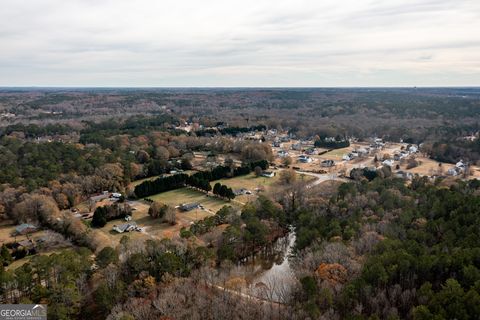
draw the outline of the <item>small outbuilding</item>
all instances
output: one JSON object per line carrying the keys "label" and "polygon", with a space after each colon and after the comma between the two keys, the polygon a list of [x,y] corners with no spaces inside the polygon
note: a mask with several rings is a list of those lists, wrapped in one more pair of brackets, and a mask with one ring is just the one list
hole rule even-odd
{"label": "small outbuilding", "polygon": [[180,210],[186,212],[196,209],[200,207],[200,204],[198,203],[189,203],[187,204],[181,204],[179,207]]}

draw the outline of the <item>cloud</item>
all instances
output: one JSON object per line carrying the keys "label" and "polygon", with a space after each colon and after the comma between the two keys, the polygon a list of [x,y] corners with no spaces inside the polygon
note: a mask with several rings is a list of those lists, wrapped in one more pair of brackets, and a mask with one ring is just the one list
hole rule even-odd
{"label": "cloud", "polygon": [[480,85],[480,2],[475,0],[461,0],[453,2],[446,0],[327,0],[323,1],[305,0],[204,0],[164,0],[160,1],[95,0],[3,0],[0,12],[0,85],[111,86],[319,86],[418,85]]}

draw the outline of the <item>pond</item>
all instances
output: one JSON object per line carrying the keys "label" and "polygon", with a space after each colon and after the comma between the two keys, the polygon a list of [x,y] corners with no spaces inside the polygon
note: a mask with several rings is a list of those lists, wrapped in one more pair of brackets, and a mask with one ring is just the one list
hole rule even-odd
{"label": "pond", "polygon": [[287,235],[278,239],[271,248],[267,249],[263,252],[242,262],[242,267],[245,272],[245,280],[249,285],[246,289],[246,293],[259,298],[274,302],[284,302],[286,297],[288,297],[291,290],[296,281],[295,277],[288,258],[291,254],[295,243],[295,233],[292,228]]}

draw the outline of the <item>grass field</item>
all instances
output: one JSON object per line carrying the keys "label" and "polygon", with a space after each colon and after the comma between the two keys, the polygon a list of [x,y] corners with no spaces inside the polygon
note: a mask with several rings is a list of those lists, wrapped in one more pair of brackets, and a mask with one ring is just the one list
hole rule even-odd
{"label": "grass field", "polygon": [[[10,222],[0,225],[0,245],[4,243],[12,242],[16,240],[17,241],[21,241],[27,239],[27,235],[19,235],[15,237],[11,235],[15,230],[16,225],[11,222]],[[35,239],[40,237],[44,235],[46,233],[42,230],[40,230],[33,233],[29,234],[29,237]]]}
{"label": "grass field", "polygon": [[187,188],[183,188],[179,189],[165,192],[149,197],[150,199],[164,203],[175,207],[183,203],[198,203],[204,206],[205,208],[215,212],[230,202],[228,202],[217,198],[212,197],[208,197],[202,192]]}
{"label": "grass field", "polygon": [[225,185],[233,189],[239,189],[244,188],[252,191],[256,188],[261,187],[268,188],[279,180],[278,172],[274,177],[270,178],[266,177],[257,177],[254,173],[250,173],[250,174],[227,179],[223,179],[211,182],[212,188],[217,182]]}
{"label": "grass field", "polygon": [[[173,238],[179,236],[179,232],[182,227],[189,227],[191,223],[212,215],[216,212],[211,209],[221,208],[227,202],[220,200],[214,203],[209,200],[216,200],[204,197],[210,201],[198,201],[211,210],[209,211],[198,209],[187,212],[182,212],[178,210],[176,215],[177,219],[177,224],[172,226],[166,223],[162,223],[156,219],[152,219],[148,214],[149,204],[142,201],[135,201],[130,203],[132,207],[136,209],[133,213],[132,217],[139,227],[144,228],[143,232],[134,231],[127,233],[120,234],[112,230],[113,226],[127,223],[121,219],[109,221],[104,227],[100,229],[104,234],[108,236],[114,246],[118,244],[121,238],[125,235],[134,240],[143,240],[154,239]],[[199,192],[185,188],[168,192],[167,198],[158,196],[166,196],[162,194],[157,195],[155,200],[172,205],[173,206],[179,197],[184,200],[194,201],[192,197],[187,197],[194,195],[198,198],[198,194],[203,195]],[[172,196],[172,199],[166,199]]]}
{"label": "grass field", "polygon": [[322,159],[323,158],[335,160],[341,160],[343,155],[348,153],[352,151],[352,147],[345,147],[347,148],[342,148],[333,150],[322,155]]}

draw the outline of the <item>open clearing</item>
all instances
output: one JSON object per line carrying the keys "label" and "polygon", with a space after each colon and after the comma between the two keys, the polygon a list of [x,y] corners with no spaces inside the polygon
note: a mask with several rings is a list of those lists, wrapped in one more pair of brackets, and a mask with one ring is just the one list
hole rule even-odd
{"label": "open clearing", "polygon": [[[6,243],[17,241],[21,241],[27,239],[27,235],[22,235],[12,236],[12,234],[15,230],[16,225],[11,221],[5,221],[4,223],[0,225],[0,245]],[[34,239],[42,237],[45,233],[42,229],[37,231],[29,234],[29,237]]]}
{"label": "open clearing", "polygon": [[273,184],[279,181],[279,176],[277,171],[275,176],[271,178],[265,177],[257,177],[253,172],[247,175],[213,181],[211,182],[212,188],[217,182],[228,186],[234,190],[243,188],[252,191],[256,188],[262,187],[267,188]]}
{"label": "open clearing", "polygon": [[[135,221],[139,227],[144,228],[143,232],[134,231],[126,233],[118,233],[112,230],[113,226],[126,223],[127,222],[121,219],[117,219],[110,221],[102,228],[100,230],[109,237],[115,245],[119,243],[120,239],[125,235],[133,239],[145,240],[152,239],[174,238],[179,236],[179,232],[182,227],[189,227],[191,223],[212,215],[214,213],[201,209],[197,209],[187,212],[182,212],[178,210],[176,215],[178,223],[173,226],[167,223],[161,223],[159,220],[151,218],[148,214],[149,204],[142,201],[133,201],[129,203],[134,209],[132,216],[132,221]],[[201,193],[187,189],[184,193],[181,189],[173,191],[180,191],[180,193],[175,193],[175,195],[187,193]],[[219,208],[225,204],[229,204],[226,201],[219,200],[222,204]],[[164,201],[164,203],[168,203],[172,205],[173,202]],[[156,196],[164,195],[162,193]],[[158,201],[162,201],[162,200],[155,199]]]}
{"label": "open clearing", "polygon": [[203,206],[209,211],[216,212],[225,205],[230,204],[230,202],[225,201],[221,199],[209,196],[202,192],[198,191],[186,187],[184,188],[178,189],[161,193],[153,196],[147,197],[153,200],[170,205],[175,207],[184,203],[198,203]]}
{"label": "open clearing", "polygon": [[353,147],[352,146],[344,148],[336,149],[335,149],[324,154],[321,157],[325,159],[337,160],[342,160],[343,155],[348,153],[352,151],[353,149]]}

